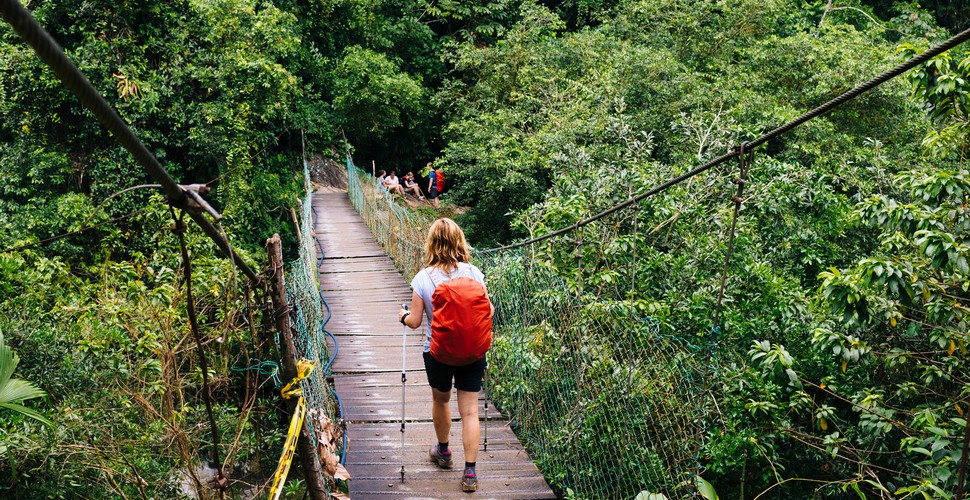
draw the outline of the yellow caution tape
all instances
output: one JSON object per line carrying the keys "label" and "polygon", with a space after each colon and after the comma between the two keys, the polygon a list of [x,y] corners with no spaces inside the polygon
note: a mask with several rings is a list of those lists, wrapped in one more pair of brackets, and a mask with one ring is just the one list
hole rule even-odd
{"label": "yellow caution tape", "polygon": [[297,370],[297,375],[294,379],[281,389],[282,396],[285,400],[295,396],[302,396],[302,389],[298,386],[300,381],[307,378],[312,371],[316,363],[305,359],[301,359],[298,363]]}
{"label": "yellow caution tape", "polygon": [[292,417],[283,450],[268,498],[277,500],[282,492],[282,484],[287,475],[296,450],[296,446],[306,413],[306,405],[299,385],[299,381],[307,378],[314,367],[314,363],[306,360],[302,360],[298,363],[297,376],[280,391],[285,399],[295,396],[299,397],[296,408]]}

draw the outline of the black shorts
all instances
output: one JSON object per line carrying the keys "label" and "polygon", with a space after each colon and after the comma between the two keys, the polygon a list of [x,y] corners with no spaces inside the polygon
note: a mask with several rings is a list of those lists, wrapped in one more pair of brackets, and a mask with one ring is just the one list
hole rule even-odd
{"label": "black shorts", "polygon": [[434,188],[431,188],[428,193],[427,197],[430,199],[434,199],[438,197],[439,195],[438,191]]}
{"label": "black shorts", "polygon": [[459,390],[471,392],[477,392],[481,391],[484,373],[487,366],[487,361],[485,357],[468,365],[462,366],[453,366],[442,363],[434,359],[428,351],[423,353],[426,374],[431,387],[443,392],[451,392],[452,382],[454,378],[454,386]]}

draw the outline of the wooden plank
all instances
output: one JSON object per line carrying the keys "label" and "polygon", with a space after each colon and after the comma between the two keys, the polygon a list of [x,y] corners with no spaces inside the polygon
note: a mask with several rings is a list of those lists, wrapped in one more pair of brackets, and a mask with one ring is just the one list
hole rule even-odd
{"label": "wooden plank", "polygon": [[[351,452],[348,456],[347,467],[352,477],[350,487],[353,498],[368,498],[373,495],[405,496],[427,490],[436,491],[438,495],[431,498],[449,498],[460,478],[461,464],[464,460],[459,424],[454,422],[449,439],[452,444],[454,469],[443,470],[431,463],[428,457],[428,448],[437,440],[431,423],[408,423],[405,428],[404,460],[405,482],[400,485],[401,449],[400,427],[398,423],[387,423],[368,425],[348,425],[348,434]],[[477,462],[479,489],[475,498],[556,498],[547,485],[510,429],[504,424],[492,422],[488,431],[489,443],[487,451],[480,447]]]}
{"label": "wooden plank", "polygon": [[[342,336],[339,338],[341,350],[347,355],[367,354],[367,349],[380,348],[396,348],[399,354],[402,347],[400,334],[391,336],[377,336],[359,337],[355,335]],[[410,334],[407,339],[406,349],[409,351],[414,351],[416,355],[422,353],[425,336]]]}
{"label": "wooden plank", "polygon": [[[435,477],[411,477],[406,475],[406,481],[402,483],[399,475],[390,474],[378,479],[370,479],[350,480],[350,491],[352,498],[390,498],[423,499],[457,498],[463,494],[460,487],[460,471],[441,471],[435,473]],[[480,473],[478,490],[474,495],[475,499],[511,500],[534,499],[557,499],[541,477],[513,478],[498,478]]]}

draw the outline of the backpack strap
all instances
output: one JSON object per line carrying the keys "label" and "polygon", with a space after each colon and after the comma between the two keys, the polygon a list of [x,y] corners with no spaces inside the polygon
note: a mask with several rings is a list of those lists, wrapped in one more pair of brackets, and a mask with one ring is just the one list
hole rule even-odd
{"label": "backpack strap", "polygon": [[456,269],[456,272],[452,275],[447,275],[437,268],[426,268],[425,270],[432,282],[435,288],[446,282],[450,281],[453,278],[462,276],[469,277],[473,277],[469,266],[463,267],[459,265]]}
{"label": "backpack strap", "polygon": [[424,270],[431,280],[435,289],[441,284],[445,282],[450,281],[450,277],[447,276],[443,273],[435,268],[427,268]]}

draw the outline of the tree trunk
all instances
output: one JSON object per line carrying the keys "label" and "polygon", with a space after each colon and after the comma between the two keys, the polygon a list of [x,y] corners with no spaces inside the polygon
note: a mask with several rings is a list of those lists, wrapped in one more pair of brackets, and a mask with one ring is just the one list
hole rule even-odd
{"label": "tree trunk", "polygon": [[[270,263],[269,277],[274,314],[280,338],[280,345],[284,368],[283,384],[287,383],[297,376],[297,363],[295,346],[290,328],[289,305],[286,299],[280,238],[277,233],[272,238],[268,239],[266,245]],[[313,446],[313,441],[306,423],[303,424],[297,444],[297,452],[300,458],[310,496],[314,500],[328,500],[329,496],[318,458]],[[294,397],[285,401],[292,416],[298,402]]]}

